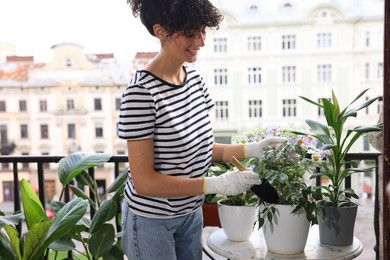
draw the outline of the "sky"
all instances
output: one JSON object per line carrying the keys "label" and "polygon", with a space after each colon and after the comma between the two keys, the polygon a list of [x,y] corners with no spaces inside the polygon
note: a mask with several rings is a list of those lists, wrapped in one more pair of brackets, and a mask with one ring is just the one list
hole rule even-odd
{"label": "sky", "polygon": [[121,59],[133,59],[136,51],[157,51],[159,47],[158,41],[150,35],[140,22],[138,18],[134,18],[126,0],[0,0],[0,43],[7,43],[14,44],[16,49],[16,55],[23,56],[34,56],[35,62],[45,62],[50,61],[52,54],[51,46],[64,42],[71,42],[83,46],[85,54],[114,53],[115,57]]}

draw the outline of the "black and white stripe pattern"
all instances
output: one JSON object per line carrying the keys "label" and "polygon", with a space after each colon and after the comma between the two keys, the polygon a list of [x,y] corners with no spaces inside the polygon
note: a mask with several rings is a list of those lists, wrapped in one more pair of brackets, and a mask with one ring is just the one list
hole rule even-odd
{"label": "black and white stripe pattern", "polygon": [[[119,138],[131,140],[154,138],[155,170],[164,174],[184,178],[201,178],[206,174],[211,162],[213,137],[208,112],[213,107],[213,103],[201,77],[196,71],[185,68],[187,71],[185,84],[178,86],[166,82],[147,71],[137,71],[123,95],[120,113],[119,126]],[[130,172],[130,177],[125,190],[125,194],[129,207],[138,215],[154,218],[170,218],[188,214],[201,205],[204,196],[172,198],[159,198],[147,197],[138,195],[133,185]]]}

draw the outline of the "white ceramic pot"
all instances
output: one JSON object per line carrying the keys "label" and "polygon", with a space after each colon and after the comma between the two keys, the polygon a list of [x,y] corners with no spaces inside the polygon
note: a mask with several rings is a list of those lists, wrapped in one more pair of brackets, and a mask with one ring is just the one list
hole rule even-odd
{"label": "white ceramic pot", "polygon": [[234,241],[247,241],[252,233],[254,228],[254,224],[257,217],[258,209],[257,205],[249,206],[234,206],[222,204],[225,199],[218,201],[218,213],[221,225],[222,228],[228,239]]}
{"label": "white ceramic pot", "polygon": [[280,205],[275,205],[276,211],[271,224],[266,220],[262,228],[266,244],[269,251],[279,254],[298,254],[304,251],[310,227],[310,223],[307,219],[304,210],[299,214],[290,214],[296,206]]}

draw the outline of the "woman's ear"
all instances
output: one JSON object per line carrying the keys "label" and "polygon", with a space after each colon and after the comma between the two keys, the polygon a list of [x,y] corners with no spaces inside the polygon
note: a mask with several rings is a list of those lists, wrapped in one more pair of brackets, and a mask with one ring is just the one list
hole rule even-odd
{"label": "woman's ear", "polygon": [[160,41],[164,41],[166,37],[166,33],[163,27],[162,28],[160,24],[157,24],[153,25],[153,30],[154,34]]}

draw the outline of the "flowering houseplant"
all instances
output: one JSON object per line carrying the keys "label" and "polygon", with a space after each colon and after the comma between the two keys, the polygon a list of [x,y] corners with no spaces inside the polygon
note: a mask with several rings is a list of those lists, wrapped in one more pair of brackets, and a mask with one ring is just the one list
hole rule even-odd
{"label": "flowering houseplant", "polygon": [[[316,145],[317,140],[309,135],[300,135],[290,132],[294,128],[291,124],[288,129],[275,126],[265,128],[260,125],[252,130],[247,132],[242,136],[235,140],[239,142],[256,142],[268,137],[278,136],[279,137],[285,137],[286,141],[283,146],[278,149],[271,148],[267,149],[262,157],[253,161],[253,171],[259,174],[259,178],[267,180],[276,190],[279,198],[276,204],[289,205],[294,205],[295,207],[292,213],[298,212],[302,209],[305,210],[308,221],[312,223],[316,223],[316,214],[317,208],[313,194],[314,190],[305,178],[306,174],[313,168],[313,160],[306,157],[310,148]],[[258,214],[259,228],[262,227],[266,219],[272,222],[273,217],[276,212],[274,205],[265,202],[260,199],[257,202],[262,205],[262,209]]]}
{"label": "flowering houseplant", "polygon": [[[327,124],[325,124],[312,120],[306,120],[306,122],[315,133],[314,136],[324,145],[316,151],[326,159],[319,163],[323,171],[312,176],[313,179],[318,176],[328,178],[330,181],[329,185],[319,187],[325,191],[321,193],[327,200],[325,204],[335,207],[342,207],[350,204],[352,198],[359,198],[353,189],[350,188],[344,189],[342,185],[345,178],[356,172],[363,172],[364,170],[358,169],[355,161],[346,161],[345,157],[355,142],[363,135],[370,132],[382,130],[380,125],[368,126],[367,127],[359,126],[352,129],[344,129],[347,119],[351,117],[356,117],[358,111],[368,106],[378,99],[378,97],[367,100],[362,103],[352,107],[353,104],[369,90],[367,89],[358,94],[353,101],[341,111],[338,100],[332,90],[332,100],[322,99],[320,103],[315,102],[305,97],[300,97],[308,102],[323,109]],[[346,163],[352,166],[351,168],[345,167]],[[308,135],[306,133],[296,132],[298,134]]]}

